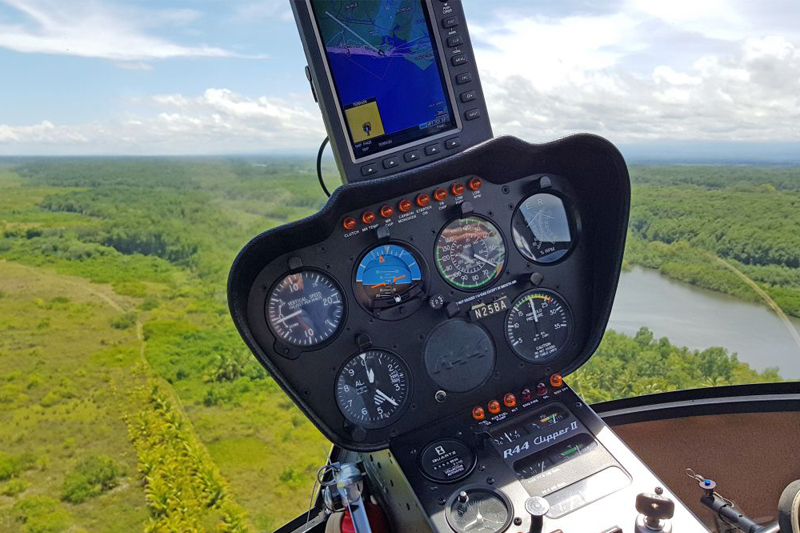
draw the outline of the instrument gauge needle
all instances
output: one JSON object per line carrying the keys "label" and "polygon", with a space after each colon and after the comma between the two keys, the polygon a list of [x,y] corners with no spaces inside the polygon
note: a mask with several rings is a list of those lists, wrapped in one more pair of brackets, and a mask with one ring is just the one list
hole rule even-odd
{"label": "instrument gauge needle", "polygon": [[393,405],[393,406],[397,407],[399,406],[398,402],[384,393],[379,389],[376,389],[376,394]]}
{"label": "instrument gauge needle", "polygon": [[474,258],[487,264],[493,267],[498,267],[497,263],[492,262],[487,259],[483,258],[483,257],[476,254],[475,253]]}
{"label": "instrument gauge needle", "polygon": [[366,359],[366,354],[361,354],[361,358],[366,371],[369,382],[370,383],[374,383],[375,381],[375,376],[374,371],[367,366]]}
{"label": "instrument gauge needle", "polygon": [[532,298],[529,302],[533,315],[534,320],[537,324],[539,320],[538,314],[533,303],[533,302]]}
{"label": "instrument gauge needle", "polygon": [[303,311],[299,310],[289,315],[283,317],[279,320],[275,321],[278,323],[284,323],[289,320],[297,316],[301,315]]}

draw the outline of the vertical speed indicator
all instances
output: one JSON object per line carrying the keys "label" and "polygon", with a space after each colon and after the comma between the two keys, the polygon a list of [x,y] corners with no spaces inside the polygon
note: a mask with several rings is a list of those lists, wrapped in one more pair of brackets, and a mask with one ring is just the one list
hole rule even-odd
{"label": "vertical speed indicator", "polygon": [[511,347],[518,356],[531,363],[540,363],[549,362],[561,354],[568,344],[573,326],[572,314],[563,298],[555,292],[547,290],[533,290],[524,294],[513,303],[506,320],[506,336]]}
{"label": "vertical speed indicator", "polygon": [[286,276],[273,287],[267,300],[266,311],[269,326],[276,337],[290,345],[302,347],[313,347],[329,340],[338,330],[343,318],[344,308],[342,294],[336,283],[327,275],[313,269],[299,273]]}

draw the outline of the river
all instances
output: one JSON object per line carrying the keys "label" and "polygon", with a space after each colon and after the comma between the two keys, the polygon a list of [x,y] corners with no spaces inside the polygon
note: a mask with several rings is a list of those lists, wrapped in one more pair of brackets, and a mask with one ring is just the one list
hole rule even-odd
{"label": "river", "polygon": [[[698,349],[720,346],[738,354],[739,360],[760,371],[768,367],[779,367],[781,377],[800,380],[800,349],[778,316],[765,306],[742,301],[727,295],[698,288],[689,284],[673,281],[653,270],[636,267],[631,271],[622,274],[609,325],[610,329],[632,335],[642,326],[649,328],[657,338],[666,337],[675,345]],[[791,319],[792,324],[800,333],[800,319]]]}

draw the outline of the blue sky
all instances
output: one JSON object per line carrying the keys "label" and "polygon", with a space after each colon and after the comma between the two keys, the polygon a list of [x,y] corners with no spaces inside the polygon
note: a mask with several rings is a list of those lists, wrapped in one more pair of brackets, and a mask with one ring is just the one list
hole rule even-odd
{"label": "blue sky", "polygon": [[[325,133],[303,73],[304,57],[287,0],[0,0],[0,155],[49,154],[200,154],[311,151]],[[796,0],[633,0],[589,1],[465,0],[494,128],[538,143],[578,131],[591,131],[627,145],[659,143],[800,143],[800,3]]]}

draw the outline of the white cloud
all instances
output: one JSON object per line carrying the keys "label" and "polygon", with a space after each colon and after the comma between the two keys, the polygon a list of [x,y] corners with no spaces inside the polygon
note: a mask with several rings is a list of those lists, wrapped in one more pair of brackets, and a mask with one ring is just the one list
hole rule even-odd
{"label": "white cloud", "polygon": [[310,150],[319,144],[325,134],[318,111],[291,100],[271,97],[248,98],[226,89],[209,89],[199,96],[192,97],[179,94],[160,95],[132,102],[141,111],[113,122],[65,126],[58,126],[46,121],[39,125],[16,127],[0,124],[0,153],[9,155],[51,153],[56,148],[59,153],[90,154],[200,154]]}
{"label": "white cloud", "polygon": [[[648,0],[630,0],[615,13],[581,14],[560,18],[537,16],[529,11],[524,17],[494,17],[474,32],[477,55],[495,132],[513,134],[538,142],[580,131],[596,132],[620,143],[649,140],[800,141],[800,30],[782,30],[780,17],[767,17],[742,6],[741,0],[679,0],[671,4]],[[760,5],[762,12],[772,8]]]}
{"label": "white cloud", "polygon": [[247,24],[258,23],[269,20],[293,21],[293,15],[288,3],[283,0],[261,0],[257,1],[248,1],[242,4],[233,6],[234,12],[230,20],[233,24]]}
{"label": "white cloud", "polygon": [[178,57],[236,57],[240,55],[222,48],[206,45],[186,46],[149,34],[145,28],[166,25],[186,25],[202,15],[194,10],[186,9],[149,11],[145,14],[128,12],[122,9],[115,9],[97,0],[86,0],[65,2],[58,0],[0,0],[26,17],[26,24],[0,24],[0,47],[7,48],[18,52],[68,55],[124,61],[137,61],[163,59]]}

